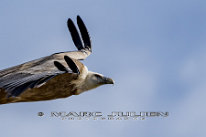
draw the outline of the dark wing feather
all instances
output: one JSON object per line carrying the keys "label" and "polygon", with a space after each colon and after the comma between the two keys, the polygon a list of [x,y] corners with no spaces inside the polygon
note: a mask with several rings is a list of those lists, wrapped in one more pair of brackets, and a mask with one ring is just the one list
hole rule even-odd
{"label": "dark wing feather", "polygon": [[80,72],[78,68],[71,58],[67,56],[64,56],[64,58],[67,64],[71,69],[74,73],[80,74]]}
{"label": "dark wing feather", "polygon": [[89,34],[85,25],[83,21],[79,15],[77,17],[77,22],[79,29],[81,33],[82,38],[84,43],[84,47],[91,51],[91,42]]}
{"label": "dark wing feather", "polygon": [[68,19],[67,24],[72,38],[74,43],[78,50],[80,50],[84,48],[80,37],[78,32],[72,20],[70,19]]}
{"label": "dark wing feather", "polygon": [[54,61],[54,64],[60,71],[69,72],[69,70],[59,62],[58,61]]}

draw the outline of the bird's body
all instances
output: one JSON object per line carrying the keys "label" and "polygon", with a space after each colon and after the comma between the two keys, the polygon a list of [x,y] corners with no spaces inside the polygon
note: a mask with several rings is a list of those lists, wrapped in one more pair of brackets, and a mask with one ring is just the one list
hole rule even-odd
{"label": "bird's body", "polygon": [[104,77],[103,75],[93,72],[88,71],[87,67],[83,65],[80,61],[84,59],[91,54],[91,45],[88,33],[84,24],[78,15],[77,19],[80,30],[84,44],[84,47],[81,43],[81,40],[71,19],[68,20],[68,26],[73,40],[75,44],[79,51],[57,53],[52,55],[31,61],[23,64],[0,71],[0,104],[12,103],[17,102],[25,102],[38,101],[49,100],[68,97],[72,95],[77,95],[83,92],[97,87],[104,84],[111,84],[113,83],[112,79]]}

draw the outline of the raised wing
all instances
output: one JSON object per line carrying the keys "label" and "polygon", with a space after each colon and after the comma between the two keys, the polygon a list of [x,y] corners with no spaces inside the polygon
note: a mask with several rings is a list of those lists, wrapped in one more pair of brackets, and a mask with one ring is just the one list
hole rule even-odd
{"label": "raised wing", "polygon": [[66,55],[70,57],[75,59],[82,60],[86,58],[91,54],[92,50],[91,42],[89,34],[85,25],[83,21],[80,17],[81,16],[77,16],[77,23],[81,34],[81,38],[78,31],[73,22],[70,18],[68,19],[67,24],[69,30],[73,41],[78,50],[78,51],[67,52],[57,53],[55,53],[61,55],[59,56],[64,56]]}

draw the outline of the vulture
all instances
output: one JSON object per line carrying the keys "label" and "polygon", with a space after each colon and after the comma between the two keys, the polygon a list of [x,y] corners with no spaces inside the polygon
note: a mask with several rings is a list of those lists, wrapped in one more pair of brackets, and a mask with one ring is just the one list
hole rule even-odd
{"label": "vulture", "polygon": [[62,52],[53,54],[49,56],[44,57],[34,60],[6,69],[0,71],[0,104],[4,104],[20,102],[29,102],[50,100],[68,97],[74,95],[78,95],[85,91],[96,88],[99,86],[106,84],[114,84],[114,81],[110,78],[106,77],[101,74],[87,70],[89,69],[80,61],[85,59],[92,53],[92,49],[90,37],[86,27],[79,15],[77,17],[77,25],[80,31],[78,31],[73,22],[69,17],[67,24],[69,30],[73,41],[78,51]]}

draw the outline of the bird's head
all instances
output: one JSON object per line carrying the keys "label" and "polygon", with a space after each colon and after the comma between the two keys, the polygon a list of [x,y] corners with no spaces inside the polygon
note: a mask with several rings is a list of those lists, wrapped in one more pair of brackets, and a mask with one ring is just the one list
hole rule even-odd
{"label": "bird's head", "polygon": [[101,74],[94,72],[89,71],[85,80],[86,80],[87,85],[89,89],[92,89],[102,85],[109,84],[114,84],[114,81],[110,78],[106,77]]}

